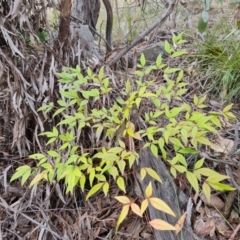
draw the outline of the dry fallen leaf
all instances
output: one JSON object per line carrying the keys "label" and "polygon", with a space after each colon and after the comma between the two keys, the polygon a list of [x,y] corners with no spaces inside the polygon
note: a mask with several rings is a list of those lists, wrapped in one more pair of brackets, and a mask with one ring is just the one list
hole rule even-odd
{"label": "dry fallen leaf", "polygon": [[210,200],[210,204],[208,201],[205,196],[206,195],[201,194],[200,199],[201,197],[201,199],[205,204],[207,206],[211,207],[215,207],[220,210],[224,208],[225,204],[224,203],[218,196],[212,195],[211,194]]}
{"label": "dry fallen leaf", "polygon": [[213,146],[210,146],[213,150],[220,153],[224,153],[229,154],[231,151],[233,147],[234,143],[232,140],[220,137],[219,138],[217,143],[212,145]]}
{"label": "dry fallen leaf", "polygon": [[186,211],[179,219],[177,223],[175,225],[176,229],[175,233],[178,234],[182,229],[183,228],[186,216]]}

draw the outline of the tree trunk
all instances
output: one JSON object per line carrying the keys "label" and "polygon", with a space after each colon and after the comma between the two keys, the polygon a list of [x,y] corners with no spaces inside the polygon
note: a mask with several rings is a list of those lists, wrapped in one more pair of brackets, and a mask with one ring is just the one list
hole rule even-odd
{"label": "tree trunk", "polygon": [[[100,0],[63,0],[61,7],[61,14],[58,39],[60,44],[60,48],[62,52],[62,59],[65,59],[65,65],[69,65],[69,55],[72,60],[72,62],[76,62],[79,66],[80,64],[81,55],[90,64],[101,64],[103,59],[95,47],[93,35],[98,18],[100,9]],[[66,43],[70,47],[66,53]],[[70,6],[71,11],[68,10]],[[54,49],[58,49],[59,45],[58,47]]]}

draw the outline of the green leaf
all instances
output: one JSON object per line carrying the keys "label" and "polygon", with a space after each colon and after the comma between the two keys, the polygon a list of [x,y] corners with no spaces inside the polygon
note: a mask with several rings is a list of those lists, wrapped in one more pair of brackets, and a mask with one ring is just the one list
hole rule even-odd
{"label": "green leaf", "polygon": [[181,142],[178,138],[170,137],[169,140],[173,145],[180,146],[178,147],[184,148],[184,147]]}
{"label": "green leaf", "polygon": [[169,74],[174,73],[181,70],[180,68],[169,68],[167,67],[164,71],[165,74]]}
{"label": "green leaf", "polygon": [[144,55],[142,52],[140,59],[141,66],[144,67],[146,64],[146,60]]}
{"label": "green leaf", "polygon": [[233,104],[230,104],[225,107],[224,108],[222,111],[224,113],[225,113],[232,109]]}
{"label": "green leaf", "polygon": [[171,166],[170,171],[174,178],[176,178],[177,174],[176,169],[172,167]]}
{"label": "green leaf", "polygon": [[207,145],[211,146],[212,144],[207,138],[201,137],[196,137],[195,139],[196,141],[205,145]]}
{"label": "green leaf", "polygon": [[35,184],[39,183],[44,177],[45,172],[44,172],[37,174],[31,182],[29,186],[30,187],[34,185]]}
{"label": "green leaf", "polygon": [[104,76],[104,67],[101,67],[99,71],[98,78],[100,81],[101,82]]}
{"label": "green leaf", "polygon": [[33,154],[29,156],[29,158],[34,159],[38,159],[39,160],[47,158],[45,156],[45,155],[38,153],[37,154]]}
{"label": "green leaf", "polygon": [[99,183],[95,185],[94,185],[88,193],[86,197],[86,201],[87,200],[98,191],[101,189],[104,184],[105,183]]}
{"label": "green leaf", "polygon": [[205,21],[201,18],[198,23],[198,29],[200,33],[204,33],[207,27],[208,22],[203,22]]}
{"label": "green leaf", "polygon": [[59,157],[59,155],[56,151],[50,150],[52,151],[47,151],[47,154],[51,157]]}
{"label": "green leaf", "polygon": [[179,162],[184,166],[187,168],[187,162],[184,156],[183,155],[178,153],[176,156],[177,160],[178,158],[178,162]]}
{"label": "green leaf", "polygon": [[146,172],[145,168],[141,168],[140,173],[141,178],[143,181],[145,177],[147,172]]}
{"label": "green leaf", "polygon": [[168,41],[166,40],[165,40],[164,45],[164,49],[167,53],[171,54],[169,53],[173,52],[173,50],[170,45]]}
{"label": "green leaf", "polygon": [[65,110],[67,108],[60,108],[56,111],[55,112],[53,115],[53,118]]}
{"label": "green leaf", "polygon": [[152,144],[150,146],[151,151],[156,158],[158,158],[158,149],[156,145]]}
{"label": "green leaf", "polygon": [[125,193],[126,193],[125,184],[123,177],[119,176],[117,179],[117,184],[120,189]]}
{"label": "green leaf", "polygon": [[109,183],[107,182],[105,182],[103,186],[103,191],[105,195],[106,196],[107,196],[109,189]]}
{"label": "green leaf", "polygon": [[117,223],[116,230],[118,230],[118,228],[121,223],[126,217],[128,213],[130,206],[131,205],[124,205],[118,219]]}
{"label": "green leaf", "polygon": [[92,168],[90,171],[89,178],[90,186],[92,186],[94,178],[95,178],[95,168]]}
{"label": "green leaf", "polygon": [[187,169],[185,169],[187,168],[181,165],[173,165],[173,169],[174,167],[178,172],[182,173],[186,172]]}
{"label": "green leaf", "polygon": [[197,194],[199,191],[199,186],[198,181],[195,175],[191,172],[187,171],[186,174],[186,176],[189,182],[194,189]]}
{"label": "green leaf", "polygon": [[184,128],[182,128],[181,131],[181,137],[184,144],[187,145],[188,141],[188,133],[186,129]]}
{"label": "green leaf", "polygon": [[84,174],[80,177],[79,183],[82,191],[86,190],[85,189],[85,186],[86,178]]}
{"label": "green leaf", "polygon": [[228,185],[220,183],[210,183],[209,181],[209,185],[213,188],[218,191],[233,191],[237,189],[235,188],[234,188]]}
{"label": "green leaf", "polygon": [[184,51],[178,51],[171,54],[172,59],[173,58],[177,57],[188,54],[188,52]]}
{"label": "green leaf", "polygon": [[16,171],[13,175],[10,180],[10,182],[14,181],[14,180],[19,178],[23,176],[24,174],[30,170],[31,172],[31,168],[29,166],[25,165],[24,166],[18,167],[16,170]]}
{"label": "green leaf", "polygon": [[114,166],[111,167],[111,169],[110,167],[108,171],[109,173],[113,178],[115,181],[116,179],[116,177],[120,175],[119,174],[118,169]]}
{"label": "green leaf", "polygon": [[194,166],[194,170],[201,168],[203,164],[205,159],[203,157],[202,159],[196,162]]}
{"label": "green leaf", "polygon": [[66,102],[62,100],[58,100],[57,102],[59,105],[60,106],[65,108],[67,105],[67,103]]}
{"label": "green leaf", "polygon": [[163,158],[166,159],[167,154],[164,148],[164,140],[165,139],[161,138],[158,140],[158,144],[162,154]]}
{"label": "green leaf", "polygon": [[[162,183],[162,181],[156,171],[151,168],[144,168],[144,169],[148,174],[150,176],[154,179],[161,183]],[[142,175],[141,176],[142,178]]]}
{"label": "green leaf", "polygon": [[216,172],[217,173],[213,175],[208,177],[206,180],[206,182],[210,183],[208,184],[212,183],[216,183],[226,179],[229,179],[229,176],[223,175],[220,174]]}
{"label": "green leaf", "polygon": [[203,192],[207,199],[210,204],[211,190],[211,189],[209,185],[205,182],[204,181],[202,188]]}
{"label": "green leaf", "polygon": [[210,177],[209,176],[215,175],[218,173],[216,172],[215,171],[208,168],[201,168],[199,169],[194,170],[196,171],[200,174],[204,176]]}
{"label": "green leaf", "polygon": [[162,63],[162,58],[161,54],[159,54],[156,60],[156,66],[159,68]]}
{"label": "green leaf", "polygon": [[189,148],[185,148],[178,150],[179,153],[188,154],[198,154],[199,152],[197,150]]}
{"label": "green leaf", "polygon": [[125,168],[126,166],[126,162],[123,160],[121,160],[117,162],[117,164],[122,175],[124,175]]}

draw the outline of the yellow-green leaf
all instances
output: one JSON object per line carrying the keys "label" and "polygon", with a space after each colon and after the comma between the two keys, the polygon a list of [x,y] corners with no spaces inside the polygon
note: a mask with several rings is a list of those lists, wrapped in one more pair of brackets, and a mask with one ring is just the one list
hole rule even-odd
{"label": "yellow-green leaf", "polygon": [[27,180],[31,174],[31,169],[27,170],[29,171],[26,171],[22,177],[21,183],[22,187]]}
{"label": "yellow-green leaf", "polygon": [[25,166],[18,167],[16,170],[16,171],[11,178],[10,181],[11,182],[18,178],[22,177],[24,174],[30,170],[31,170],[30,166],[24,165]]}
{"label": "yellow-green leaf", "polygon": [[116,179],[116,178],[119,174],[118,169],[114,166],[112,166],[108,171],[111,176],[112,176],[115,181]]}
{"label": "yellow-green leaf", "polygon": [[149,175],[156,180],[161,183],[162,183],[162,182],[159,176],[156,171],[151,168],[145,168],[145,169],[148,174]]}
{"label": "yellow-green leaf", "polygon": [[120,140],[118,140],[119,144],[121,148],[125,149],[126,147],[124,142]]}
{"label": "yellow-green leaf", "polygon": [[94,178],[95,178],[95,168],[92,168],[90,171],[89,178],[90,186],[92,186]]}
{"label": "yellow-green leaf", "polygon": [[198,105],[199,101],[196,95],[194,95],[194,104],[197,105]]}
{"label": "yellow-green leaf", "polygon": [[86,197],[86,200],[90,199],[88,198],[90,197],[95,194],[95,193],[101,189],[104,183],[99,183],[95,185],[94,185],[88,193]]}
{"label": "yellow-green leaf", "polygon": [[31,182],[29,186],[30,187],[37,183],[39,183],[44,177],[44,172],[37,174]]}
{"label": "yellow-green leaf", "polygon": [[155,197],[151,198],[148,199],[151,204],[154,208],[169,214],[175,217],[177,216],[175,214],[168,205],[162,200],[158,198],[153,198]]}
{"label": "yellow-green leaf", "polygon": [[207,95],[204,95],[203,97],[199,99],[198,103],[201,104],[206,100]]}
{"label": "yellow-green leaf", "polygon": [[123,175],[125,170],[126,164],[126,163],[123,159],[119,161],[118,160],[117,164],[122,175]]}
{"label": "yellow-green leaf", "polygon": [[229,176],[219,174],[216,172],[217,173],[213,175],[208,177],[206,180],[209,184],[211,182],[212,183],[216,183],[226,179],[229,179]]}
{"label": "yellow-green leaf", "polygon": [[186,172],[186,167],[185,167],[181,165],[173,165],[173,166],[178,172],[182,173]]}
{"label": "yellow-green leaf", "polygon": [[236,116],[231,112],[228,112],[224,113],[225,117],[229,118],[230,119],[236,119]]}
{"label": "yellow-green leaf", "polygon": [[158,149],[156,145],[152,144],[151,145],[150,147],[151,151],[156,158],[158,157]]}
{"label": "yellow-green leaf", "polygon": [[209,185],[205,182],[204,182],[202,186],[202,188],[203,192],[207,199],[210,204],[211,190],[211,189]]}
{"label": "yellow-green leaf", "polygon": [[146,199],[142,201],[141,206],[141,214],[143,214],[144,213],[148,206],[148,199]]}
{"label": "yellow-green leaf", "polygon": [[175,168],[171,167],[170,170],[171,174],[175,177],[173,178],[176,178],[177,173]]}
{"label": "yellow-green leaf", "polygon": [[184,148],[183,144],[181,142],[178,138],[170,137],[169,140],[173,145],[180,146],[178,147]]}
{"label": "yellow-green leaf", "polygon": [[197,178],[192,172],[187,171],[186,174],[186,176],[189,182],[196,192],[197,194],[199,191],[199,186]]}
{"label": "yellow-green leaf", "polygon": [[196,169],[195,171],[204,176],[208,176],[206,177],[210,176],[218,174],[218,173],[213,170],[212,170],[208,168],[199,168],[201,169]]}
{"label": "yellow-green leaf", "polygon": [[236,189],[228,185],[220,183],[215,183],[209,182],[209,185],[216,190],[221,191],[232,191],[236,190]]}
{"label": "yellow-green leaf", "polygon": [[118,219],[116,228],[118,229],[119,226],[126,217],[128,213],[130,206],[128,205],[124,205],[126,206],[123,206],[122,210]]}
{"label": "yellow-green leaf", "polygon": [[152,184],[150,181],[145,191],[145,194],[148,199],[152,194]]}
{"label": "yellow-green leaf", "polygon": [[196,137],[195,139],[196,141],[201,143],[207,145],[211,146],[212,144],[207,138],[201,137]]}
{"label": "yellow-green leaf", "polygon": [[120,189],[125,193],[126,193],[125,184],[123,177],[119,176],[117,179],[117,184]]}
{"label": "yellow-green leaf", "polygon": [[85,190],[85,186],[86,178],[84,174],[81,175],[83,176],[81,176],[79,181],[82,192],[83,191]]}
{"label": "yellow-green leaf", "polygon": [[230,104],[228,105],[224,108],[222,112],[225,113],[229,111],[230,109],[231,111],[231,109],[233,105],[234,104]]}
{"label": "yellow-green leaf", "polygon": [[142,168],[140,171],[140,174],[142,181],[145,177],[147,172],[146,172],[145,168]]}
{"label": "yellow-green leaf", "polygon": [[195,163],[194,168],[194,170],[201,168],[203,164],[205,159],[203,158],[199,160]]}

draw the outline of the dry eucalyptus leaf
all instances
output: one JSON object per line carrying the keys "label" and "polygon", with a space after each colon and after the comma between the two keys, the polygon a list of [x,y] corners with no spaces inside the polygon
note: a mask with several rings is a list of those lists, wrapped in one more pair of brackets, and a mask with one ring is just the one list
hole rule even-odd
{"label": "dry eucalyptus leaf", "polygon": [[211,146],[210,146],[213,150],[217,152],[222,153],[228,154],[232,152],[231,151],[234,145],[234,141],[225,138],[219,137],[218,142],[219,143],[214,144]]}
{"label": "dry eucalyptus leaf", "polygon": [[208,201],[205,196],[205,195],[202,194],[200,197],[203,202],[204,202],[206,206],[213,207],[215,207],[220,210],[224,208],[225,204],[224,203],[218,196],[212,195],[211,194],[210,200],[210,204]]}

